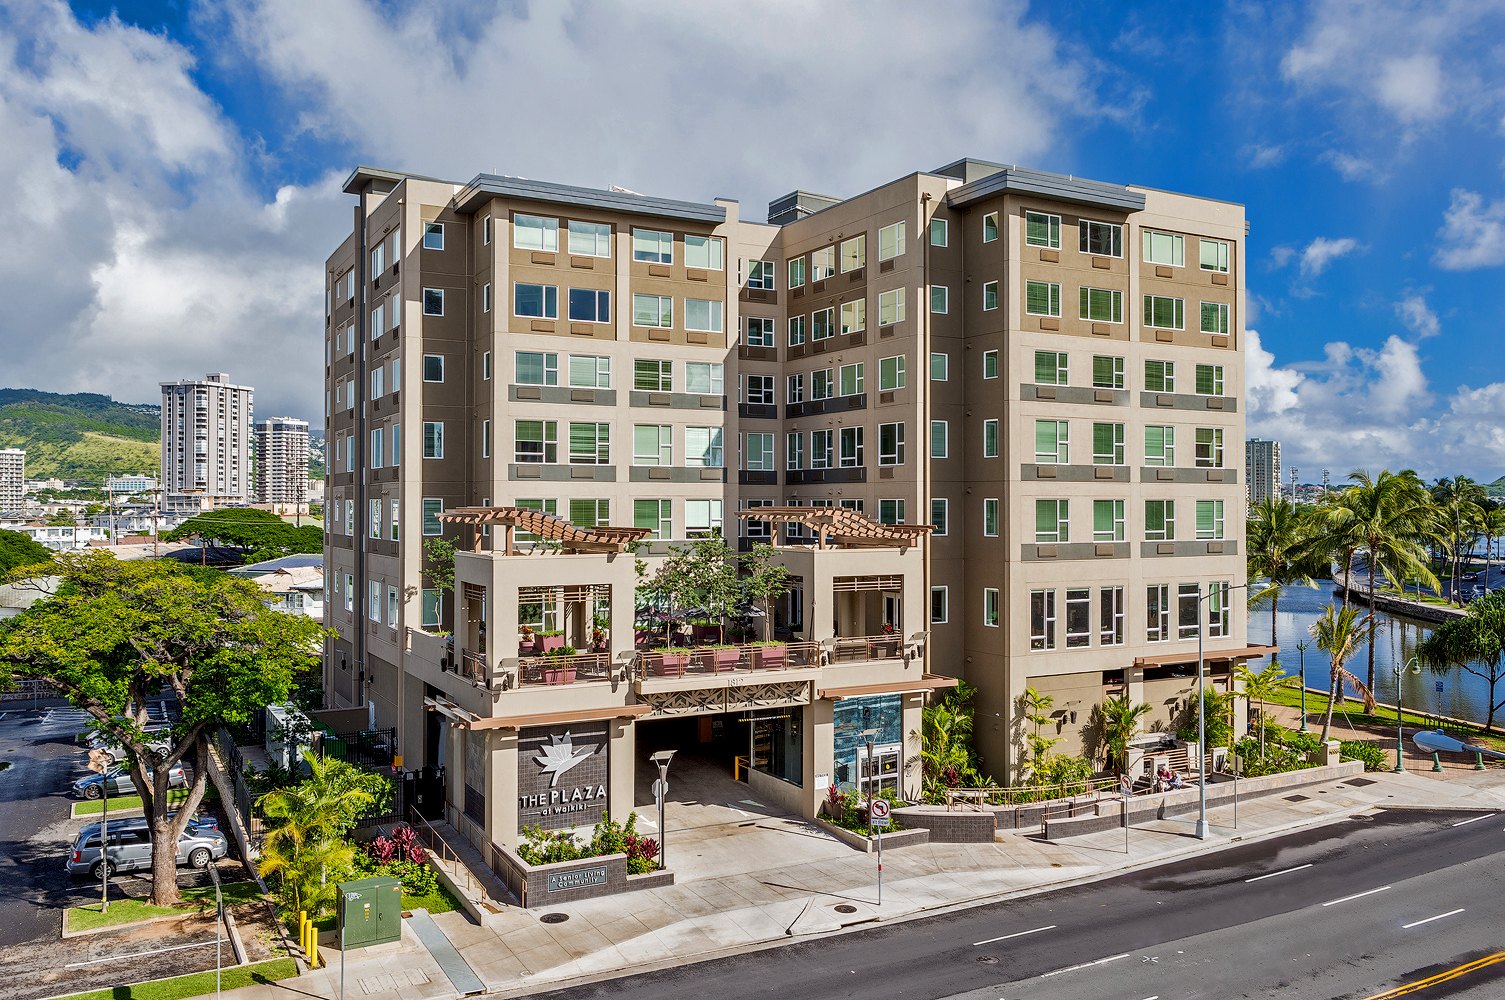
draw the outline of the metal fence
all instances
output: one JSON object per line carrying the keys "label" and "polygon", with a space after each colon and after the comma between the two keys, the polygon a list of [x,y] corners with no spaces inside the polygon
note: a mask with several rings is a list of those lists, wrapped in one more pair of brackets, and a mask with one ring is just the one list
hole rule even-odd
{"label": "metal fence", "polygon": [[382,729],[325,735],[322,742],[322,756],[343,760],[350,764],[367,767],[388,767],[392,765],[397,746],[395,728]]}
{"label": "metal fence", "polygon": [[60,698],[64,695],[46,681],[33,679],[15,679],[9,689],[0,690],[0,702],[16,702]]}

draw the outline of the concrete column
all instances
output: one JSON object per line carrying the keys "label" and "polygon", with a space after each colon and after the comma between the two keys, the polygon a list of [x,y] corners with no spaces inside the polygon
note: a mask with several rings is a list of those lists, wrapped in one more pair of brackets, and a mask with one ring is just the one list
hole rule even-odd
{"label": "concrete column", "polygon": [[518,791],[517,780],[518,764],[517,733],[515,729],[488,729],[486,793],[487,834],[493,842],[516,849],[519,839],[517,827]]}
{"label": "concrete column", "polygon": [[910,801],[918,801],[923,783],[922,771],[918,762],[912,770],[906,770],[905,765],[911,758],[918,758],[921,748],[922,710],[925,696],[921,693],[902,694],[902,722],[901,780],[900,786],[903,797]]}
{"label": "concrete column", "polygon": [[610,816],[619,823],[625,823],[627,816],[633,810],[635,793],[635,776],[637,764],[635,721],[627,719],[614,719],[608,723],[609,741],[608,751],[609,777],[607,809]]}

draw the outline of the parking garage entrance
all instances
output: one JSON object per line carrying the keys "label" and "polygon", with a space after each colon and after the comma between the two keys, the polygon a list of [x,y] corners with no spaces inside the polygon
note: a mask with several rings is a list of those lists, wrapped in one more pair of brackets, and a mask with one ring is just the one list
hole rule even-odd
{"label": "parking garage entrance", "polygon": [[756,715],[770,713],[768,709],[760,713],[745,711],[677,717],[636,723],[635,807],[639,829],[651,833],[657,828],[657,807],[652,788],[660,773],[649,757],[658,750],[675,750],[668,772],[668,793],[665,806],[665,825],[670,832],[739,823],[784,812],[774,802],[760,801],[747,784],[747,769],[755,749],[754,737],[760,727]]}

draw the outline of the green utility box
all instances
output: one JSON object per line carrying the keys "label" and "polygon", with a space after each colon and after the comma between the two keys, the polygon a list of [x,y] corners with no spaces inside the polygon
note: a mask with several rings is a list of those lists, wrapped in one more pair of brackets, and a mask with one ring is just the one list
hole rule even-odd
{"label": "green utility box", "polygon": [[340,883],[338,887],[341,894],[338,911],[340,939],[343,948],[357,948],[400,941],[401,935],[402,901],[402,885],[400,880],[388,877],[374,877]]}

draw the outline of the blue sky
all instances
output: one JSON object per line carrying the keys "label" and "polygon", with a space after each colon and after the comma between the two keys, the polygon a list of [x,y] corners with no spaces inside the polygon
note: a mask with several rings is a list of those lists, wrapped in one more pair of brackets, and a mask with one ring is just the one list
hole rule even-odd
{"label": "blue sky", "polygon": [[1505,3],[950,4],[943,19],[902,3],[376,4],[350,0],[73,4],[11,0],[0,11],[0,176],[18,196],[0,205],[0,226],[37,235],[0,251],[0,293],[17,306],[0,315],[1,383],[154,400],[156,381],[220,369],[258,387],[257,413],[319,417],[321,262],[348,225],[350,203],[337,184],[356,162],[464,179],[485,170],[688,198],[737,197],[750,218],[794,186],[843,195],[965,155],[1244,202],[1249,218],[1249,434],[1277,437],[1305,481],[1381,465],[1494,480],[1505,473],[1505,353],[1500,347],[1505,218]]}

